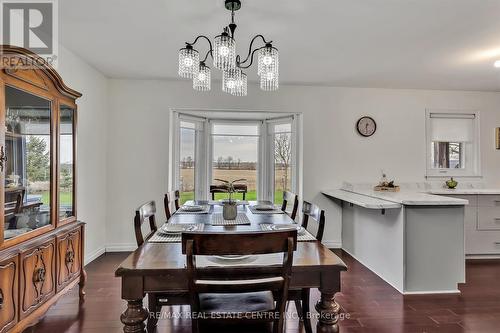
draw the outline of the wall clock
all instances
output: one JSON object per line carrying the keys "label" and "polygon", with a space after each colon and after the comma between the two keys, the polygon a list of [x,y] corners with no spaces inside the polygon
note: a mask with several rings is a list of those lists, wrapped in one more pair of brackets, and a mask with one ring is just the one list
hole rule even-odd
{"label": "wall clock", "polygon": [[356,123],[356,128],[359,134],[365,137],[369,137],[373,135],[376,131],[377,129],[377,125],[374,119],[370,117],[366,116],[364,116],[358,120],[357,125]]}

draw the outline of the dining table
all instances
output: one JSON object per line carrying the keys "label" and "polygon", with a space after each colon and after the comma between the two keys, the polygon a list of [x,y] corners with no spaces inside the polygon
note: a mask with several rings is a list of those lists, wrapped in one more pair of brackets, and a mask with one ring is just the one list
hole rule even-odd
{"label": "dining table", "polygon": [[[188,295],[188,280],[186,264],[186,257],[182,252],[180,238],[176,241],[169,240],[161,241],[161,226],[156,233],[128,256],[116,270],[115,275],[121,278],[121,298],[127,302],[127,307],[120,317],[125,332],[134,333],[145,332],[145,322],[149,315],[148,310],[144,308],[143,299],[148,293],[177,292]],[[320,242],[310,237],[303,241],[298,237],[297,248],[294,254],[290,285],[289,289],[319,288],[320,298],[315,305],[317,322],[316,332],[339,332],[338,325],[340,306],[334,298],[341,288],[341,272],[347,270],[345,263],[329,249]],[[252,206],[270,203],[242,201],[238,206],[238,216],[244,218],[244,224],[220,222],[223,208],[221,203],[210,201],[188,201],[185,205],[198,205],[207,206],[203,212],[190,212],[182,207],[165,223],[178,224],[203,225],[202,232],[225,232],[229,233],[248,232],[258,232],[269,229],[264,227],[296,224],[287,213],[256,211]],[[262,263],[257,262],[241,264],[242,271],[250,269],[260,270]],[[235,273],[239,267],[238,261],[227,265]],[[205,269],[222,269],[215,264]],[[189,305],[191,300],[187,296],[184,304]]]}

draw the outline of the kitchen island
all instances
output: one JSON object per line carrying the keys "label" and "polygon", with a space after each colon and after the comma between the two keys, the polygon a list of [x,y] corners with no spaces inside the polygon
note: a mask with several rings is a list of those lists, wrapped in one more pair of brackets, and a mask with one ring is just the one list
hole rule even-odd
{"label": "kitchen island", "polygon": [[418,192],[410,190],[403,190],[399,192],[376,192],[367,188],[348,187],[340,190],[326,190],[321,192],[335,201],[342,209],[342,248],[351,255],[403,294],[450,293],[459,293],[458,284],[465,282],[464,223],[464,207],[468,204],[467,200]]}

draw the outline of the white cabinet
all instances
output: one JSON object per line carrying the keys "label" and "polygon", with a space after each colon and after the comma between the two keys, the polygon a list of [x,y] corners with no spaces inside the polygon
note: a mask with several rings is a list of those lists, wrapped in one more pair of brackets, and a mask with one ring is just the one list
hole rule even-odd
{"label": "white cabinet", "polygon": [[469,205],[465,207],[465,253],[468,255],[480,256],[481,255],[500,255],[500,195],[477,194],[475,195],[448,195],[453,197],[465,199],[469,201]]}

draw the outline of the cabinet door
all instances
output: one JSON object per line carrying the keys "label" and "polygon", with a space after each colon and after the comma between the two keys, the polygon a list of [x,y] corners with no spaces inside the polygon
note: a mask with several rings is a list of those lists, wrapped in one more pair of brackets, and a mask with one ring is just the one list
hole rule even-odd
{"label": "cabinet door", "polygon": [[59,115],[59,185],[58,194],[59,220],[62,222],[74,220],[76,215],[75,202],[75,155],[76,146],[75,133],[76,112],[74,108],[65,105],[61,105]]}
{"label": "cabinet door", "polygon": [[0,262],[0,333],[7,332],[12,326],[16,324],[17,320],[18,294],[18,256]]}
{"label": "cabinet door", "polygon": [[20,316],[22,320],[26,316],[42,304],[48,299],[55,294],[55,240],[51,241],[25,252],[21,254],[21,280],[20,305],[21,303]]}
{"label": "cabinet door", "polygon": [[57,290],[59,291],[65,287],[70,282],[79,276],[81,268],[81,229],[79,228],[57,238],[57,250],[58,254],[57,261]]}
{"label": "cabinet door", "polygon": [[51,139],[52,129],[52,102],[46,99],[7,85],[4,90],[4,103],[3,118],[0,123],[4,123],[1,131],[5,138],[4,145],[0,146],[1,169],[5,178],[2,182],[4,199],[3,224],[5,242],[15,238],[28,238],[23,235],[53,223],[51,210],[53,186],[51,176],[53,172],[53,143]]}

